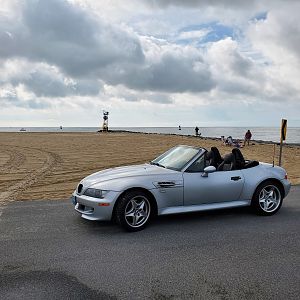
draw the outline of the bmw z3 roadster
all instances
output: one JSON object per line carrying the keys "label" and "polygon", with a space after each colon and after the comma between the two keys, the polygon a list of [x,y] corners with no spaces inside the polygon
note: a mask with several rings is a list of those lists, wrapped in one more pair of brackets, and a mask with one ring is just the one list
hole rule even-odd
{"label": "bmw z3 roadster", "polygon": [[90,220],[115,220],[128,231],[137,231],[143,229],[154,216],[182,213],[247,206],[251,206],[259,215],[272,215],[280,209],[283,200],[290,190],[290,183],[287,178],[287,173],[283,168],[262,162],[245,160],[240,150],[236,148],[222,158],[216,146],[209,151],[203,148],[181,145],[169,150],[150,162],[145,164],[112,168],[95,173],[81,180],[71,198],[76,210],[84,218]]}

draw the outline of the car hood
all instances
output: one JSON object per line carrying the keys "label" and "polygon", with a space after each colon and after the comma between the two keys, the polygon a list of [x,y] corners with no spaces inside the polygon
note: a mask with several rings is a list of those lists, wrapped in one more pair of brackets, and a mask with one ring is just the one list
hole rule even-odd
{"label": "car hood", "polygon": [[136,165],[119,167],[103,170],[92,174],[84,178],[81,182],[87,187],[91,186],[98,183],[116,179],[123,178],[121,179],[132,177],[148,176],[163,175],[178,174],[178,171],[176,171],[157,166],[148,164],[142,164],[140,165]]}

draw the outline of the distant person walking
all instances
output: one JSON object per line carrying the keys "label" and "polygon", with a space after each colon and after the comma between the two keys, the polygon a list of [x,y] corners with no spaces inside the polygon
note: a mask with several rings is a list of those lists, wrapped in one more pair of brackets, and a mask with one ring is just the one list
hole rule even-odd
{"label": "distant person walking", "polygon": [[181,126],[179,124],[178,130],[181,130]]}
{"label": "distant person walking", "polygon": [[199,134],[199,129],[196,125],[195,130],[195,135],[198,136]]}
{"label": "distant person walking", "polygon": [[244,142],[244,146],[246,145],[246,141],[249,147],[249,143],[251,139],[252,135],[253,134],[249,131],[251,130],[248,130],[245,135]]}

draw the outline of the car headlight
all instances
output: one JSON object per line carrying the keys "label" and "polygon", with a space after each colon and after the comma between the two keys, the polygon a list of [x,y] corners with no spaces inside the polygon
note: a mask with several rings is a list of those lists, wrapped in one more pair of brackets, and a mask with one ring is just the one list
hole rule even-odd
{"label": "car headlight", "polygon": [[87,188],[89,189],[86,189],[84,193],[83,194],[83,195],[95,198],[104,198],[105,194],[107,194],[108,191],[104,190],[97,189],[91,188]]}

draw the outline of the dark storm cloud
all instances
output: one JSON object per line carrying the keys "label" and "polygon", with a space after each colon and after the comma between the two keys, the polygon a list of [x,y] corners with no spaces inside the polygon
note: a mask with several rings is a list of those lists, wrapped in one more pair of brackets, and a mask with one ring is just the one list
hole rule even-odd
{"label": "dark storm cloud", "polygon": [[30,73],[30,77],[18,83],[22,83],[31,91],[38,97],[65,97],[69,95],[79,95],[83,96],[90,95],[97,95],[100,90],[100,84],[95,80],[80,80],[76,82],[67,84],[63,80],[63,78],[54,76],[50,73],[37,71],[38,72]]}
{"label": "dark storm cloud", "polygon": [[[200,61],[193,59],[185,58],[168,53],[170,54],[163,55],[159,62],[137,69],[128,69],[124,77],[124,73],[120,72],[119,73],[114,70],[107,76],[109,82],[115,85],[118,81],[122,81],[127,86],[133,89],[142,90],[153,90],[157,91],[178,93],[181,92],[198,92],[207,91],[214,87],[214,84],[207,66]],[[195,64],[201,65],[196,69]]]}
{"label": "dark storm cloud", "polygon": [[69,93],[68,89],[69,89],[62,81],[57,78],[49,76],[49,74],[41,72],[35,72],[30,74],[30,76],[26,79],[22,81],[18,82],[14,82],[16,86],[17,85],[21,83],[22,83],[32,92],[37,96],[40,97],[64,97]]}

